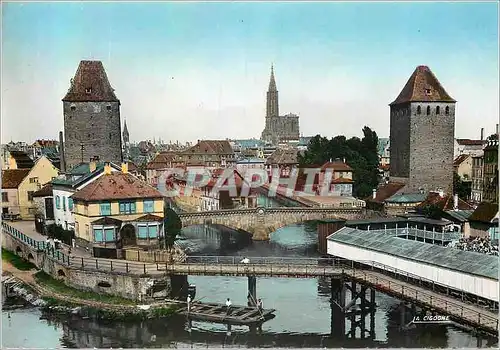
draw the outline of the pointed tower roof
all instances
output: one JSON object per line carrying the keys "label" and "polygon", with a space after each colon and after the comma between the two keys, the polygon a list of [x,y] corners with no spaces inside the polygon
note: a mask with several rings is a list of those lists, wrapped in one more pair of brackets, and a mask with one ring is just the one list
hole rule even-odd
{"label": "pointed tower roof", "polygon": [[418,66],[415,70],[398,96],[390,105],[393,105],[410,102],[456,102],[445,90],[428,66]]}
{"label": "pointed tower roof", "polygon": [[269,87],[268,91],[277,91],[276,82],[275,83],[274,68],[272,64],[271,66],[271,74],[270,78]]}
{"label": "pointed tower roof", "polygon": [[125,139],[125,135],[128,141],[129,136],[129,132],[127,127],[126,120],[124,122],[123,136]]}
{"label": "pointed tower roof", "polygon": [[103,65],[101,61],[90,61],[82,60],[79,65],[75,75],[71,82],[71,85],[63,101],[74,102],[86,102],[90,101],[99,102],[119,102],[110,84]]}

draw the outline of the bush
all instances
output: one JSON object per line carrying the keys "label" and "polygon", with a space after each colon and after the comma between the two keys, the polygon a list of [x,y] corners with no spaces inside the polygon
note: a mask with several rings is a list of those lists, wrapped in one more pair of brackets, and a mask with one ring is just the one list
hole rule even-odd
{"label": "bush", "polygon": [[49,238],[58,239],[64,243],[68,245],[72,245],[72,241],[75,237],[74,231],[70,230],[67,230],[63,229],[60,225],[52,224],[47,226],[47,235]]}

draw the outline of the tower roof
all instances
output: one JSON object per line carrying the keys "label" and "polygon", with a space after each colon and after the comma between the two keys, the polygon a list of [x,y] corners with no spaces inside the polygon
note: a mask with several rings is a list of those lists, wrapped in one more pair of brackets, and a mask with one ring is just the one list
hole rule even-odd
{"label": "tower roof", "polygon": [[415,70],[398,96],[390,105],[393,105],[410,102],[456,102],[445,90],[428,66],[418,66]]}
{"label": "tower roof", "polygon": [[125,137],[126,134],[127,140],[129,136],[128,127],[127,129],[126,119],[124,122],[123,136]]}
{"label": "tower roof", "polygon": [[90,101],[99,102],[119,102],[110,84],[103,65],[101,61],[92,61],[82,60],[79,65],[75,75],[71,82],[71,85],[63,101],[74,102],[86,102]]}
{"label": "tower roof", "polygon": [[268,91],[277,91],[276,82],[275,83],[274,68],[272,64],[271,69],[271,74],[270,78],[269,87]]}

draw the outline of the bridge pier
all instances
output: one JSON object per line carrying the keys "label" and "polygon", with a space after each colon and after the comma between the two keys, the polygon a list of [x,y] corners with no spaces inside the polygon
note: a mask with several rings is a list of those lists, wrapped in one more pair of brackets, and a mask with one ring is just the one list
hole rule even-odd
{"label": "bridge pier", "polygon": [[256,283],[256,276],[248,276],[248,305],[249,307],[253,307],[257,306],[257,302]]}
{"label": "bridge pier", "polygon": [[[375,339],[375,313],[376,309],[375,296],[375,290],[367,288],[369,286],[359,285],[354,281],[347,281],[342,277],[333,277],[331,280],[331,307],[332,311],[331,318],[331,335],[334,337],[346,338],[344,337],[356,338],[356,332],[359,327],[360,331],[360,339]],[[346,290],[350,290],[351,299],[346,305]],[[350,327],[346,335],[346,317],[350,322]],[[369,329],[366,328],[367,322],[366,318],[369,314],[370,319],[369,322]],[[360,303],[356,303],[359,299]]]}

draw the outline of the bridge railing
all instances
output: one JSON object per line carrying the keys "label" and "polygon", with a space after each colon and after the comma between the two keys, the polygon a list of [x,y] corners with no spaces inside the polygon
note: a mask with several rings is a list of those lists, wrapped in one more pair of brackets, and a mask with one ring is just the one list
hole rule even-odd
{"label": "bridge railing", "polygon": [[347,266],[351,266],[348,260],[340,258],[317,258],[295,257],[267,257],[233,256],[187,256],[184,264],[243,264],[246,257],[248,260],[247,265],[313,265],[324,264],[328,265],[344,263]]}
{"label": "bridge railing", "polygon": [[466,306],[462,303],[456,302],[450,300],[422,290],[415,286],[406,285],[383,276],[373,275],[366,271],[356,271],[353,269],[351,273],[344,271],[356,278],[366,283],[375,285],[378,290],[394,294],[405,299],[411,299],[430,306],[448,314],[455,315],[454,318],[459,319],[464,319],[483,327],[496,331],[499,325],[498,317],[494,317],[487,310],[481,311],[477,309]]}
{"label": "bridge railing", "polygon": [[47,243],[44,241],[39,241],[34,239],[30,237],[18,230],[14,227],[9,225],[4,222],[2,222],[2,229],[8,233],[15,238],[33,248],[37,250],[45,250]]}

